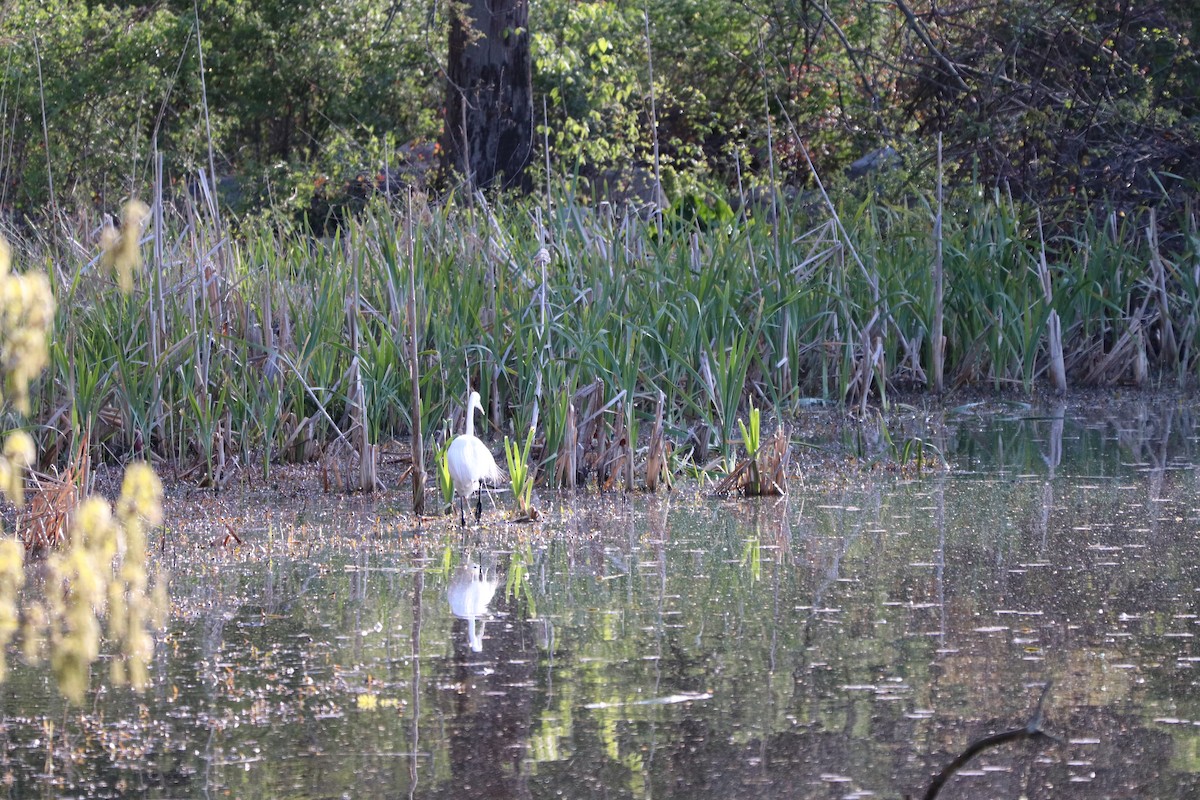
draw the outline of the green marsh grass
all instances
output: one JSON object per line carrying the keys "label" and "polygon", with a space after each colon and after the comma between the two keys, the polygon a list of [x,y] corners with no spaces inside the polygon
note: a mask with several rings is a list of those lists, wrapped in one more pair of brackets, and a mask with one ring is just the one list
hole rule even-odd
{"label": "green marsh grass", "polygon": [[[810,402],[881,404],[899,387],[924,391],[932,376],[934,198],[915,193],[904,203],[833,199],[839,225],[825,208],[781,214],[775,226],[741,215],[725,226],[664,225],[631,213],[596,211],[573,200],[568,187],[551,187],[549,209],[523,201],[490,205],[412,202],[411,212],[374,202],[329,238],[317,239],[258,218],[219,228],[205,209],[162,207],[160,259],[133,275],[133,295],[120,297],[94,257],[69,242],[42,241],[42,260],[54,263],[59,307],[48,372],[34,390],[44,440],[89,432],[96,457],[121,459],[137,448],[213,479],[223,457],[257,464],[264,473],[283,458],[305,457],[348,434],[357,381],[361,381],[367,434],[372,442],[409,435],[414,422],[408,353],[418,352],[423,429],[434,429],[472,385],[488,387],[489,424],[499,432],[529,431],[537,408],[539,434],[528,454],[545,480],[555,479],[576,391],[602,380],[605,423],[611,431],[617,412],[633,447],[641,420],[654,419],[661,392],[665,431],[708,430],[727,465],[738,442],[738,419],[755,403],[794,413]],[[946,385],[1031,390],[1048,384],[1047,315],[1058,314],[1068,383],[1073,386],[1134,382],[1139,374],[1194,381],[1200,370],[1200,278],[1196,235],[1149,236],[1150,219],[1102,215],[1073,227],[1048,217],[1043,224],[1051,300],[1043,290],[1036,210],[1017,206],[1002,195],[965,187],[946,194],[942,225]],[[410,276],[416,285],[415,319],[405,303]],[[43,440],[41,452],[70,452]],[[1186,232],[1190,222],[1158,219]]]}

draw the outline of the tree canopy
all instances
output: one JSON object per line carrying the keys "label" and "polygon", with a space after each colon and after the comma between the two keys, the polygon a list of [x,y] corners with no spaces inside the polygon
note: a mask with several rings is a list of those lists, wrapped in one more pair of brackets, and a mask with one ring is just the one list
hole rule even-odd
{"label": "tree canopy", "polygon": [[[952,6],[918,0],[868,4],[843,0],[648,0],[640,5],[603,0],[530,0],[528,21],[533,74],[534,180],[550,169],[594,179],[610,170],[650,165],[655,149],[668,191],[770,180],[801,185],[809,180],[806,152],[822,173],[834,174],[868,151],[891,145],[911,169],[929,164],[933,134],[942,133],[951,165],[968,175],[1042,202],[1086,196],[1139,205],[1194,192],[1200,167],[1200,61],[1195,50],[1200,24],[1184,0],[1090,3],[1073,0],[1015,0]],[[0,20],[0,40],[6,45],[0,80],[0,204],[7,213],[34,214],[49,206],[114,208],[120,198],[145,192],[156,145],[167,160],[167,173],[184,179],[212,161],[241,208],[308,203],[321,186],[375,173],[403,160],[413,143],[436,142],[444,132],[449,14],[446,4],[248,0],[121,2],[12,0]]]}

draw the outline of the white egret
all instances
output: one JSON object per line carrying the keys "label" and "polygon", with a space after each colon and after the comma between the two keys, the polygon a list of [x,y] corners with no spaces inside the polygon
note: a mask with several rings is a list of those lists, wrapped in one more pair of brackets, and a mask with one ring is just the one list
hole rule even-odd
{"label": "white egret", "polygon": [[498,584],[496,579],[485,577],[481,568],[470,564],[466,564],[459,567],[453,575],[447,588],[447,598],[452,612],[456,617],[467,620],[469,645],[473,652],[481,652],[483,648],[483,634],[484,622],[480,622],[478,632],[476,628],[476,620],[488,613],[487,607],[494,595]]}
{"label": "white egret", "polygon": [[465,503],[473,493],[479,492],[475,513],[476,523],[480,520],[482,512],[482,499],[481,482],[498,483],[504,479],[504,473],[498,466],[492,454],[480,439],[474,435],[474,413],[477,408],[482,413],[483,409],[478,392],[471,391],[466,411],[465,432],[453,440],[446,454],[447,464],[456,493],[460,498],[460,523],[465,526]]}

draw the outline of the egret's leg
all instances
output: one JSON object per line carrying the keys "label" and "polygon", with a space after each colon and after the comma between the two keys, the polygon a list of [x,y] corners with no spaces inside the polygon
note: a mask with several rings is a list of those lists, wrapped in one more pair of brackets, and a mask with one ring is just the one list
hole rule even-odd
{"label": "egret's leg", "polygon": [[476,511],[475,517],[477,523],[480,521],[482,512],[482,486],[479,491],[477,496]]}
{"label": "egret's leg", "polygon": [[461,494],[459,495],[460,505],[460,525],[465,528],[466,524],[465,519],[465,500]]}

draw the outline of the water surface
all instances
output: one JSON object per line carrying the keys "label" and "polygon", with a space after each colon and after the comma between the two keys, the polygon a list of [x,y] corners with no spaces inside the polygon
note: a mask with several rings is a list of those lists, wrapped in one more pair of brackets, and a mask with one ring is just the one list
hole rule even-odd
{"label": "water surface", "polygon": [[[962,417],[940,444],[954,468],[917,479],[881,472],[825,481],[809,475],[783,500],[714,499],[688,489],[669,496],[543,497],[544,527],[502,525],[494,509],[466,536],[448,521],[417,532],[392,524],[387,506],[327,498],[251,505],[230,520],[176,523],[161,555],[172,571],[174,615],[156,650],[152,685],[144,694],[104,687],[100,665],[85,708],[72,710],[59,699],[45,668],[16,665],[0,692],[3,786],[13,797],[147,797],[816,798],[920,796],[932,776],[976,738],[1026,724],[1047,681],[1046,728],[1059,742],[1020,742],[987,751],[949,782],[941,797],[1200,797],[1200,649],[1196,644],[1200,562],[1195,424],[1180,408],[1090,420],[1018,408],[1005,420]],[[239,547],[209,546],[227,525],[246,542]]]}

